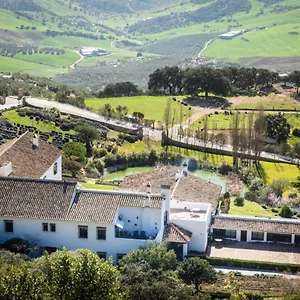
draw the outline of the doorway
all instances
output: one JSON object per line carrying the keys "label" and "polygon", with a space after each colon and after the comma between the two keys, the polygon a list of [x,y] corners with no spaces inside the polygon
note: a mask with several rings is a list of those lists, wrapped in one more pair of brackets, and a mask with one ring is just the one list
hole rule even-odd
{"label": "doorway", "polygon": [[241,241],[242,241],[246,242],[247,240],[247,231],[243,230],[241,232]]}

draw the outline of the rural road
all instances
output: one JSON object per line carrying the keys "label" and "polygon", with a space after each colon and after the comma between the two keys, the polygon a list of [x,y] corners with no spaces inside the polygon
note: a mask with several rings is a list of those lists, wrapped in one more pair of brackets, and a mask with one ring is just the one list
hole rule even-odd
{"label": "rural road", "polygon": [[6,99],[6,103],[3,105],[0,104],[0,111],[2,110],[9,109],[13,107],[19,106],[20,105],[18,99],[17,101],[17,97],[7,97]]}
{"label": "rural road", "polygon": [[214,38],[210,40],[205,44],[205,45],[203,49],[202,49],[198,55],[199,59],[200,58],[202,54],[206,49],[208,46],[215,38]]}
{"label": "rural road", "polygon": [[74,115],[82,117],[93,121],[97,121],[102,123],[116,125],[121,126],[125,128],[131,129],[135,129],[139,127],[138,125],[127,122],[122,121],[108,118],[101,116],[96,113],[83,109],[67,104],[61,103],[54,101],[49,101],[36,98],[28,97],[27,96],[26,101],[29,105],[40,108],[56,108],[62,112],[62,113]]}
{"label": "rural road", "polygon": [[78,54],[79,56],[80,54],[80,58],[75,62],[71,65],[70,66],[70,67],[68,68],[73,69],[75,68],[75,64],[76,65],[85,58],[83,55],[81,55],[79,51],[73,50],[72,51]]}

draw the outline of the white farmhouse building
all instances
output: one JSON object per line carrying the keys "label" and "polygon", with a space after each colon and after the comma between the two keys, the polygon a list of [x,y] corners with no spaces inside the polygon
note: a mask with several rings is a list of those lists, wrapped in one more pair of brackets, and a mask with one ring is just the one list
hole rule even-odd
{"label": "white farmhouse building", "polygon": [[49,144],[37,136],[27,132],[18,137],[0,146],[0,176],[8,177],[29,178],[43,179],[60,180],[62,179],[62,152],[56,147]]}
{"label": "white farmhouse building", "polygon": [[170,186],[161,186],[161,194],[152,194],[150,185],[144,193],[136,192],[84,190],[78,183],[60,181],[1,177],[0,182],[0,243],[15,237],[37,242],[41,246],[58,248],[65,247],[70,250],[81,248],[90,249],[107,258],[112,256],[115,262],[131,250],[146,246],[149,240],[153,240],[159,243],[166,239],[171,247],[175,250],[180,260],[190,252],[202,253],[206,250],[210,222],[211,204],[198,203],[172,200]]}

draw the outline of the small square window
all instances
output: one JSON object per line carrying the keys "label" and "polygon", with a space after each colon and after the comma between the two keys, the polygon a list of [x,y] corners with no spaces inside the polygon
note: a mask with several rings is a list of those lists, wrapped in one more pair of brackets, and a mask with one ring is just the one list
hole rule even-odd
{"label": "small square window", "polygon": [[88,238],[88,226],[78,226],[78,234],[79,238],[86,239]]}
{"label": "small square window", "polygon": [[53,171],[54,175],[56,175],[58,171],[58,164],[56,161],[53,166]]}
{"label": "small square window", "polygon": [[4,220],[4,231],[8,233],[13,233],[14,231],[13,225],[13,221],[11,220]]}
{"label": "small square window", "polygon": [[44,232],[47,232],[48,230],[48,223],[42,223],[42,227]]}
{"label": "small square window", "polygon": [[97,252],[98,257],[101,259],[107,260],[106,259],[106,252]]}
{"label": "small square window", "polygon": [[139,219],[138,215],[136,218],[137,219]]}
{"label": "small square window", "polygon": [[50,231],[52,232],[56,232],[56,224],[54,223],[50,223]]}
{"label": "small square window", "polygon": [[97,227],[97,239],[100,240],[106,240],[106,227]]}
{"label": "small square window", "polygon": [[130,220],[128,220],[128,223],[130,223]]}

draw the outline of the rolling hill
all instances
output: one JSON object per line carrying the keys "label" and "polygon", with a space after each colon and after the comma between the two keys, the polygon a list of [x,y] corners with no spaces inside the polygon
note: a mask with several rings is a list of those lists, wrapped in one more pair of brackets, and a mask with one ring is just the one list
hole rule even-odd
{"label": "rolling hill", "polygon": [[[205,62],[216,65],[230,64],[262,67],[285,71],[300,68],[300,2],[296,0],[146,0],[0,0],[0,72],[24,72],[38,76],[52,76],[59,75],[55,79],[68,83],[83,86],[101,86],[108,82],[116,82],[124,78],[137,83],[142,87],[146,86],[148,74],[163,65],[193,66]],[[107,50],[108,56],[86,58],[78,63],[75,69],[68,68],[79,59],[78,51],[82,47],[99,47]],[[231,39],[219,39],[219,35],[233,30],[243,30],[243,33]],[[136,56],[139,51],[143,53],[143,60],[137,60]],[[50,50],[46,53],[39,50],[45,48]]]}

